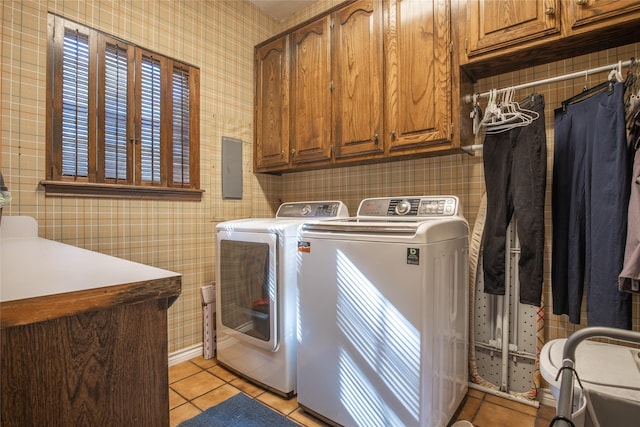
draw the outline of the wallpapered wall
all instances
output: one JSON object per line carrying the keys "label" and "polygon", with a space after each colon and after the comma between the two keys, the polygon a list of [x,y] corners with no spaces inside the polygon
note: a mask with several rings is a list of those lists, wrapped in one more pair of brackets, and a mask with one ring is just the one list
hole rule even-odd
{"label": "wallpapered wall", "polygon": [[[2,171],[13,198],[12,204],[4,209],[4,215],[31,215],[39,221],[39,236],[182,273],[183,293],[169,311],[169,351],[173,352],[201,343],[202,333],[200,288],[214,280],[215,256],[215,224],[224,220],[272,215],[281,201],[336,199],[344,201],[352,214],[356,212],[359,201],[365,197],[434,194],[455,194],[461,198],[464,213],[473,226],[484,185],[482,160],[481,156],[459,155],[273,176],[252,173],[253,111],[253,46],[262,41],[339,3],[335,0],[322,0],[283,22],[274,21],[245,0],[101,1],[55,0],[1,2],[1,21]],[[200,67],[201,74],[201,185],[205,192],[201,202],[142,201],[61,197],[46,197],[38,184],[45,176],[45,119],[47,16],[49,11]],[[638,57],[640,43],[478,81],[475,91],[512,85]],[[545,300],[550,301],[550,263],[551,241],[550,190],[553,146],[553,109],[584,86],[584,78],[535,88],[545,95],[548,151],[547,232],[545,252]],[[243,200],[223,200],[221,192],[221,140],[224,135],[243,140]],[[548,308],[545,326],[547,339],[566,336],[576,329],[565,317],[553,316]],[[640,330],[640,301],[634,296],[634,329]],[[607,75],[589,76],[590,84],[596,84]]]}
{"label": "wallpapered wall", "polygon": [[[169,311],[169,350],[174,351],[202,342],[202,332],[200,287],[208,284],[214,279],[215,225],[217,221],[243,217],[272,215],[272,199],[278,198],[281,186],[277,178],[252,175],[253,89],[253,46],[281,30],[283,24],[276,22],[247,1],[149,1],[145,0],[123,1],[44,1],[5,1],[1,2],[2,39],[2,171],[13,198],[12,204],[4,210],[4,215],[31,215],[39,221],[39,236],[182,273],[183,277],[183,293]],[[205,191],[201,202],[140,201],[65,197],[46,197],[38,184],[45,176],[45,120],[47,15],[49,11],[199,67],[201,71],[201,186]],[[221,139],[224,135],[245,141],[243,152],[244,200],[221,200]]]}

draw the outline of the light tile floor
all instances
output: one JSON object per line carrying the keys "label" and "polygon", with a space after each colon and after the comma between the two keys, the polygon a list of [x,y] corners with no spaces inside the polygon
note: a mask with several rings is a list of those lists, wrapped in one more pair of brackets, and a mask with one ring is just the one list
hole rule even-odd
{"label": "light tile floor", "polygon": [[[326,424],[304,412],[299,406],[295,397],[289,400],[284,399],[249,382],[220,366],[215,359],[206,359],[198,357],[169,368],[169,383],[170,425],[173,427],[186,420],[238,393],[242,392],[281,413],[302,426],[315,427],[326,427]],[[453,421],[462,420],[470,420],[475,427],[548,427],[551,419],[555,414],[555,409],[547,406],[541,406],[540,409],[475,390],[469,390]]]}

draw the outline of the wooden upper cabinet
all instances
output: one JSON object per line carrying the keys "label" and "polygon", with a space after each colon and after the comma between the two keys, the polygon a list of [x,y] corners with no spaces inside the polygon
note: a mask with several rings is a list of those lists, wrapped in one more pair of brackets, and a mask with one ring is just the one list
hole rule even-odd
{"label": "wooden upper cabinet", "polygon": [[333,119],[335,154],[336,158],[341,158],[358,155],[382,154],[384,150],[382,138],[383,127],[383,75],[382,2],[379,0],[357,1],[342,8],[332,14],[333,23],[332,34]]}
{"label": "wooden upper cabinet", "polygon": [[[321,15],[261,44],[256,47],[256,74],[254,163],[256,172],[278,173],[390,160],[425,155],[441,155],[460,151],[461,136],[453,137],[454,123],[465,134],[459,115],[463,110],[458,99],[462,80],[458,68],[459,56],[453,57],[452,9],[450,0],[352,0],[331,8]],[[465,74],[465,91],[472,92],[472,87]],[[470,115],[464,110],[465,120]]]}
{"label": "wooden upper cabinet", "polygon": [[464,71],[475,79],[503,73],[559,60],[624,45],[638,41],[640,21],[640,0],[458,0],[460,10],[465,9],[467,25],[459,28],[461,49],[460,61]]}
{"label": "wooden upper cabinet", "polygon": [[289,36],[284,36],[256,49],[255,54],[255,83],[256,87],[255,114],[255,125],[254,140],[255,144],[254,165],[256,170],[274,168],[285,166],[289,163],[289,97],[288,54]]}
{"label": "wooden upper cabinet", "polygon": [[451,70],[449,0],[385,0],[385,52],[386,66],[385,71],[386,85],[385,106],[386,128],[385,138],[391,151],[422,147],[449,140],[451,136]]}
{"label": "wooden upper cabinet", "polygon": [[565,11],[568,16],[568,25],[573,32],[590,31],[594,25],[615,25],[627,21],[633,17],[637,19],[640,15],[640,1],[636,0],[573,0],[562,5],[567,9]]}
{"label": "wooden upper cabinet", "polygon": [[331,97],[330,86],[331,80],[330,17],[326,16],[318,21],[313,22],[292,33],[291,76],[291,103],[293,114],[291,122],[291,141],[292,163],[318,162],[331,159],[331,126]]}
{"label": "wooden upper cabinet", "polygon": [[542,38],[550,35],[559,34],[561,30],[560,7],[560,0],[468,0],[467,21],[467,39],[465,43],[467,56],[471,57],[503,48]]}

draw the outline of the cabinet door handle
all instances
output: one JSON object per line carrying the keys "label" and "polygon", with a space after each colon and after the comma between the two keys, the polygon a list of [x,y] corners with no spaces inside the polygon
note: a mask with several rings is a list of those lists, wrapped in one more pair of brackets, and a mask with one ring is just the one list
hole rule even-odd
{"label": "cabinet door handle", "polygon": [[295,148],[293,149],[291,149],[291,154],[294,155],[295,155],[296,151]]}
{"label": "cabinet door handle", "polygon": [[396,131],[391,131],[390,134],[391,140],[394,141],[396,140]]}
{"label": "cabinet door handle", "polygon": [[[555,13],[555,9],[553,7],[549,7],[545,9],[545,14],[548,16],[553,16]],[[579,1],[581,0],[577,0]]]}
{"label": "cabinet door handle", "polygon": [[374,133],[373,139],[372,139],[375,145],[378,145],[379,137],[377,133],[375,135]]}
{"label": "cabinet door handle", "polygon": [[588,4],[588,0],[576,0],[576,4],[582,6],[586,5]]}

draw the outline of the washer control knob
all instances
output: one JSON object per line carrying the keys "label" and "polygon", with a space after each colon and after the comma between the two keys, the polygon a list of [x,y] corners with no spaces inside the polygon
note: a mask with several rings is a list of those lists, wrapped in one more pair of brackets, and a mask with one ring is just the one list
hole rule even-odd
{"label": "washer control knob", "polygon": [[405,215],[410,212],[411,208],[411,202],[407,200],[402,200],[396,205],[396,209],[395,210],[397,215]]}

